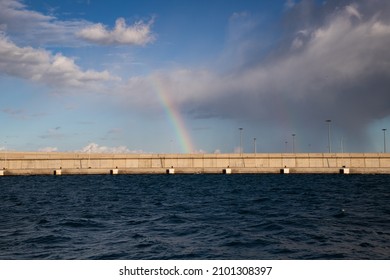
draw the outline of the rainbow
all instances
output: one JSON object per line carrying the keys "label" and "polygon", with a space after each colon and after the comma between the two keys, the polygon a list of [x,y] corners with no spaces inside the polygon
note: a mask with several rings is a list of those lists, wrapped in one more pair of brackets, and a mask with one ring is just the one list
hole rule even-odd
{"label": "rainbow", "polygon": [[155,75],[156,76],[151,77],[151,83],[157,96],[167,115],[175,131],[176,137],[180,143],[181,153],[194,153],[194,147],[189,133],[186,127],[185,122],[179,111],[176,106],[169,94],[170,90],[166,82],[161,78]]}

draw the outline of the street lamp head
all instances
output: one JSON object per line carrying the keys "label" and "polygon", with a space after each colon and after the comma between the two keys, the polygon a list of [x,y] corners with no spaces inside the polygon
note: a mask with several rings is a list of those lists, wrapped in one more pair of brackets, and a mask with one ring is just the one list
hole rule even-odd
{"label": "street lamp head", "polygon": [[385,131],[388,129],[384,128],[381,130]]}

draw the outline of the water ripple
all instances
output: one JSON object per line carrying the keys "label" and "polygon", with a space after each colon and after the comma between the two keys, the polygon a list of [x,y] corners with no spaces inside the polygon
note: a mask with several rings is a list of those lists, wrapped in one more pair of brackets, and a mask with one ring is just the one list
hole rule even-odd
{"label": "water ripple", "polygon": [[0,212],[0,259],[388,259],[390,250],[390,203],[390,176],[353,175],[349,176],[327,175],[287,175],[176,175],[66,176],[60,177],[48,176],[0,177]]}

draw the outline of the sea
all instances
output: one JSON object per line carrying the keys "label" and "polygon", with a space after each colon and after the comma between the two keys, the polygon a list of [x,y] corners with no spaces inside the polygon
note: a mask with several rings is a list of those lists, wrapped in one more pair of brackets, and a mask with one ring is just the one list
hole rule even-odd
{"label": "sea", "polygon": [[125,260],[231,260],[256,260],[260,259],[275,260],[347,260],[390,260],[390,175],[290,174],[278,174],[226,175],[220,174],[168,175],[159,175],[5,176],[0,178],[0,260]]}

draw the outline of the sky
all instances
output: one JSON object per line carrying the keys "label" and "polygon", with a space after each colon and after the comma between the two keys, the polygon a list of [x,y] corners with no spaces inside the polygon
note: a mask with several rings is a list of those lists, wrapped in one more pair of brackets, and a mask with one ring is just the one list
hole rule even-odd
{"label": "sky", "polygon": [[0,0],[0,150],[7,151],[142,153],[230,153],[242,151],[246,153],[315,152],[367,152],[383,152],[390,136],[390,97],[390,0],[272,0],[195,0],[142,0],[68,0]]}

